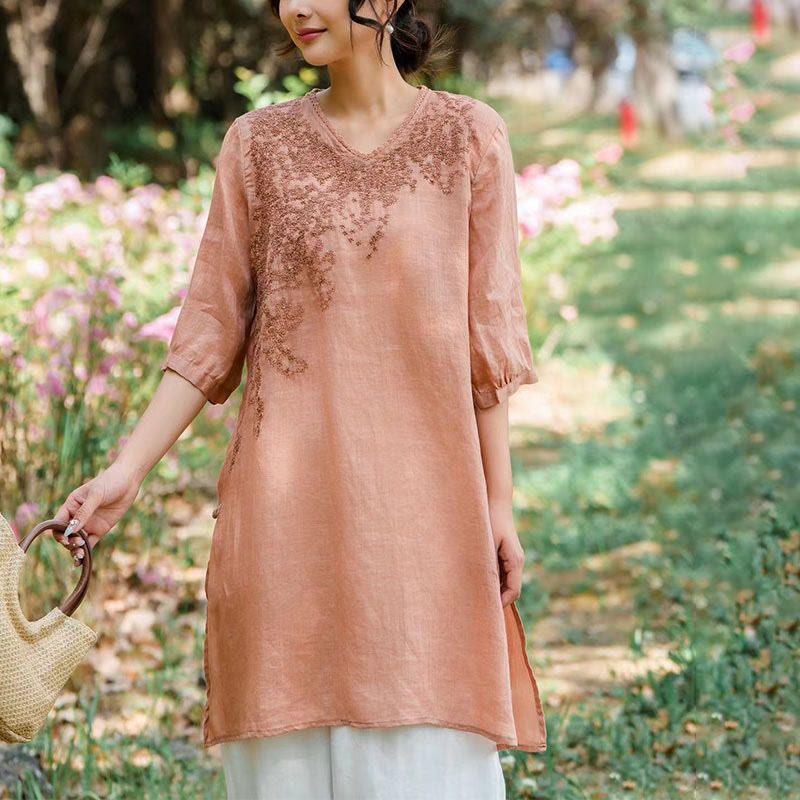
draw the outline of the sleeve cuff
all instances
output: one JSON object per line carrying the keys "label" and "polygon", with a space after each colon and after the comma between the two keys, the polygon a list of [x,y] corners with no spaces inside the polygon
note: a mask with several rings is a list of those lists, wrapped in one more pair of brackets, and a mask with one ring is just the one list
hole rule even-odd
{"label": "sleeve cuff", "polygon": [[533,384],[538,382],[538,376],[534,368],[525,368],[501,385],[478,388],[473,386],[472,391],[475,405],[481,409],[489,408],[506,400],[524,384]]}
{"label": "sleeve cuff", "polygon": [[221,385],[202,367],[186,356],[177,354],[173,351],[169,351],[159,367],[162,372],[169,368],[182,376],[202,392],[211,404],[220,404],[225,402],[236,387],[228,387]]}

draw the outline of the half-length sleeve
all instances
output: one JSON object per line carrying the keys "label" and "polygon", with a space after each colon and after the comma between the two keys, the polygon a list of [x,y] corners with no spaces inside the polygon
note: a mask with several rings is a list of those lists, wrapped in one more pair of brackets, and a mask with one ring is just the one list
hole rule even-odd
{"label": "half-length sleeve", "polygon": [[240,127],[236,119],[227,130],[220,149],[207,220],[195,261],[187,295],[181,308],[161,371],[172,369],[200,389],[212,404],[224,403],[238,386],[241,380],[254,308],[254,284],[249,257],[250,235],[249,209]]}
{"label": "half-length sleeve", "polygon": [[479,408],[484,409],[504,401],[522,385],[538,382],[538,377],[534,369],[525,311],[522,299],[520,245],[514,164],[506,123],[501,118],[484,150],[473,179],[469,227],[469,321],[471,377],[474,403]]}

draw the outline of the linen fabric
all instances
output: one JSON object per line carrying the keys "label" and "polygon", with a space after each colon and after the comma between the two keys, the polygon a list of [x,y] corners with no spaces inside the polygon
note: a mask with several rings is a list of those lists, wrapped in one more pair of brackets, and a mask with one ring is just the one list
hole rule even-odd
{"label": "linen fabric", "polygon": [[522,300],[514,166],[506,123],[492,107],[473,97],[422,87],[414,107],[384,143],[367,154],[352,148],[320,108],[318,88],[301,97],[243,114],[229,126],[222,144],[208,217],[186,295],[162,368],[179,372],[216,404],[226,402],[248,368],[240,409],[217,484],[218,504],[206,580],[207,610],[204,667],[207,682],[204,745],[338,724],[374,727],[429,724],[475,732],[497,742],[497,749],[546,750],[545,720],[516,603],[503,608],[475,412],[503,401],[523,385],[537,382]]}
{"label": "linen fabric", "polygon": [[373,729],[344,726],[325,726],[309,728],[275,736],[222,742],[221,749],[228,800],[391,800],[506,800],[505,780],[495,743],[479,734],[424,724]]}

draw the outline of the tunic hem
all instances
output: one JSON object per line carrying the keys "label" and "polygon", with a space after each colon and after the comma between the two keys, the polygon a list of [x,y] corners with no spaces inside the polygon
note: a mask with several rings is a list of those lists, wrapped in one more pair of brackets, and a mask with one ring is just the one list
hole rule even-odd
{"label": "tunic hem", "polygon": [[491,733],[480,727],[463,723],[456,723],[430,716],[414,717],[374,722],[363,722],[340,718],[336,719],[313,720],[270,728],[260,728],[232,734],[222,734],[203,741],[203,745],[205,749],[220,743],[231,741],[272,736],[308,728],[339,725],[348,725],[361,728],[381,728],[401,725],[430,724],[476,733],[495,741],[497,750],[513,749],[531,752],[544,752],[547,748],[546,742],[533,744],[525,743],[514,743],[503,741],[509,737],[495,733]]}
{"label": "tunic hem", "polygon": [[[527,652],[527,639],[523,623],[515,601],[510,604],[515,623],[518,639],[521,646],[527,673],[534,693],[535,701],[535,707],[541,730],[546,732],[546,725],[538,686]],[[541,746],[541,750],[546,750],[546,737]]]}

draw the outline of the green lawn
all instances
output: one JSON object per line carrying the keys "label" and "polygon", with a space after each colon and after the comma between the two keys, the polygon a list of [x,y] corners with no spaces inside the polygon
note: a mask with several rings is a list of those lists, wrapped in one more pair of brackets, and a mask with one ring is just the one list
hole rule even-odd
{"label": "green lawn", "polygon": [[[621,233],[612,243],[585,249],[566,272],[578,311],[541,374],[563,381],[606,368],[611,374],[607,392],[587,401],[601,417],[611,397],[628,409],[611,421],[566,433],[534,424],[522,428],[515,453],[515,481],[520,493],[518,521],[531,576],[520,601],[548,718],[549,751],[541,756],[509,756],[510,798],[735,797],[800,798],[799,676],[800,594],[800,194],[786,207],[768,207],[769,194],[800,187],[800,169],[756,169],[743,179],[692,181],[688,174],[657,182],[640,178],[639,167],[660,152],[648,141],[641,156],[627,156],[613,170],[615,190],[644,192],[687,191],[762,192],[763,208],[648,208],[618,212]],[[764,77],[771,61],[792,48],[788,42],[743,68],[752,91],[770,91],[773,101],[745,127],[744,147],[792,148],[770,136],[769,127],[781,114],[796,111],[796,94]],[[607,647],[637,676],[617,679],[601,673]],[[670,665],[653,656],[654,672],[647,674],[648,655],[667,651]]]}

